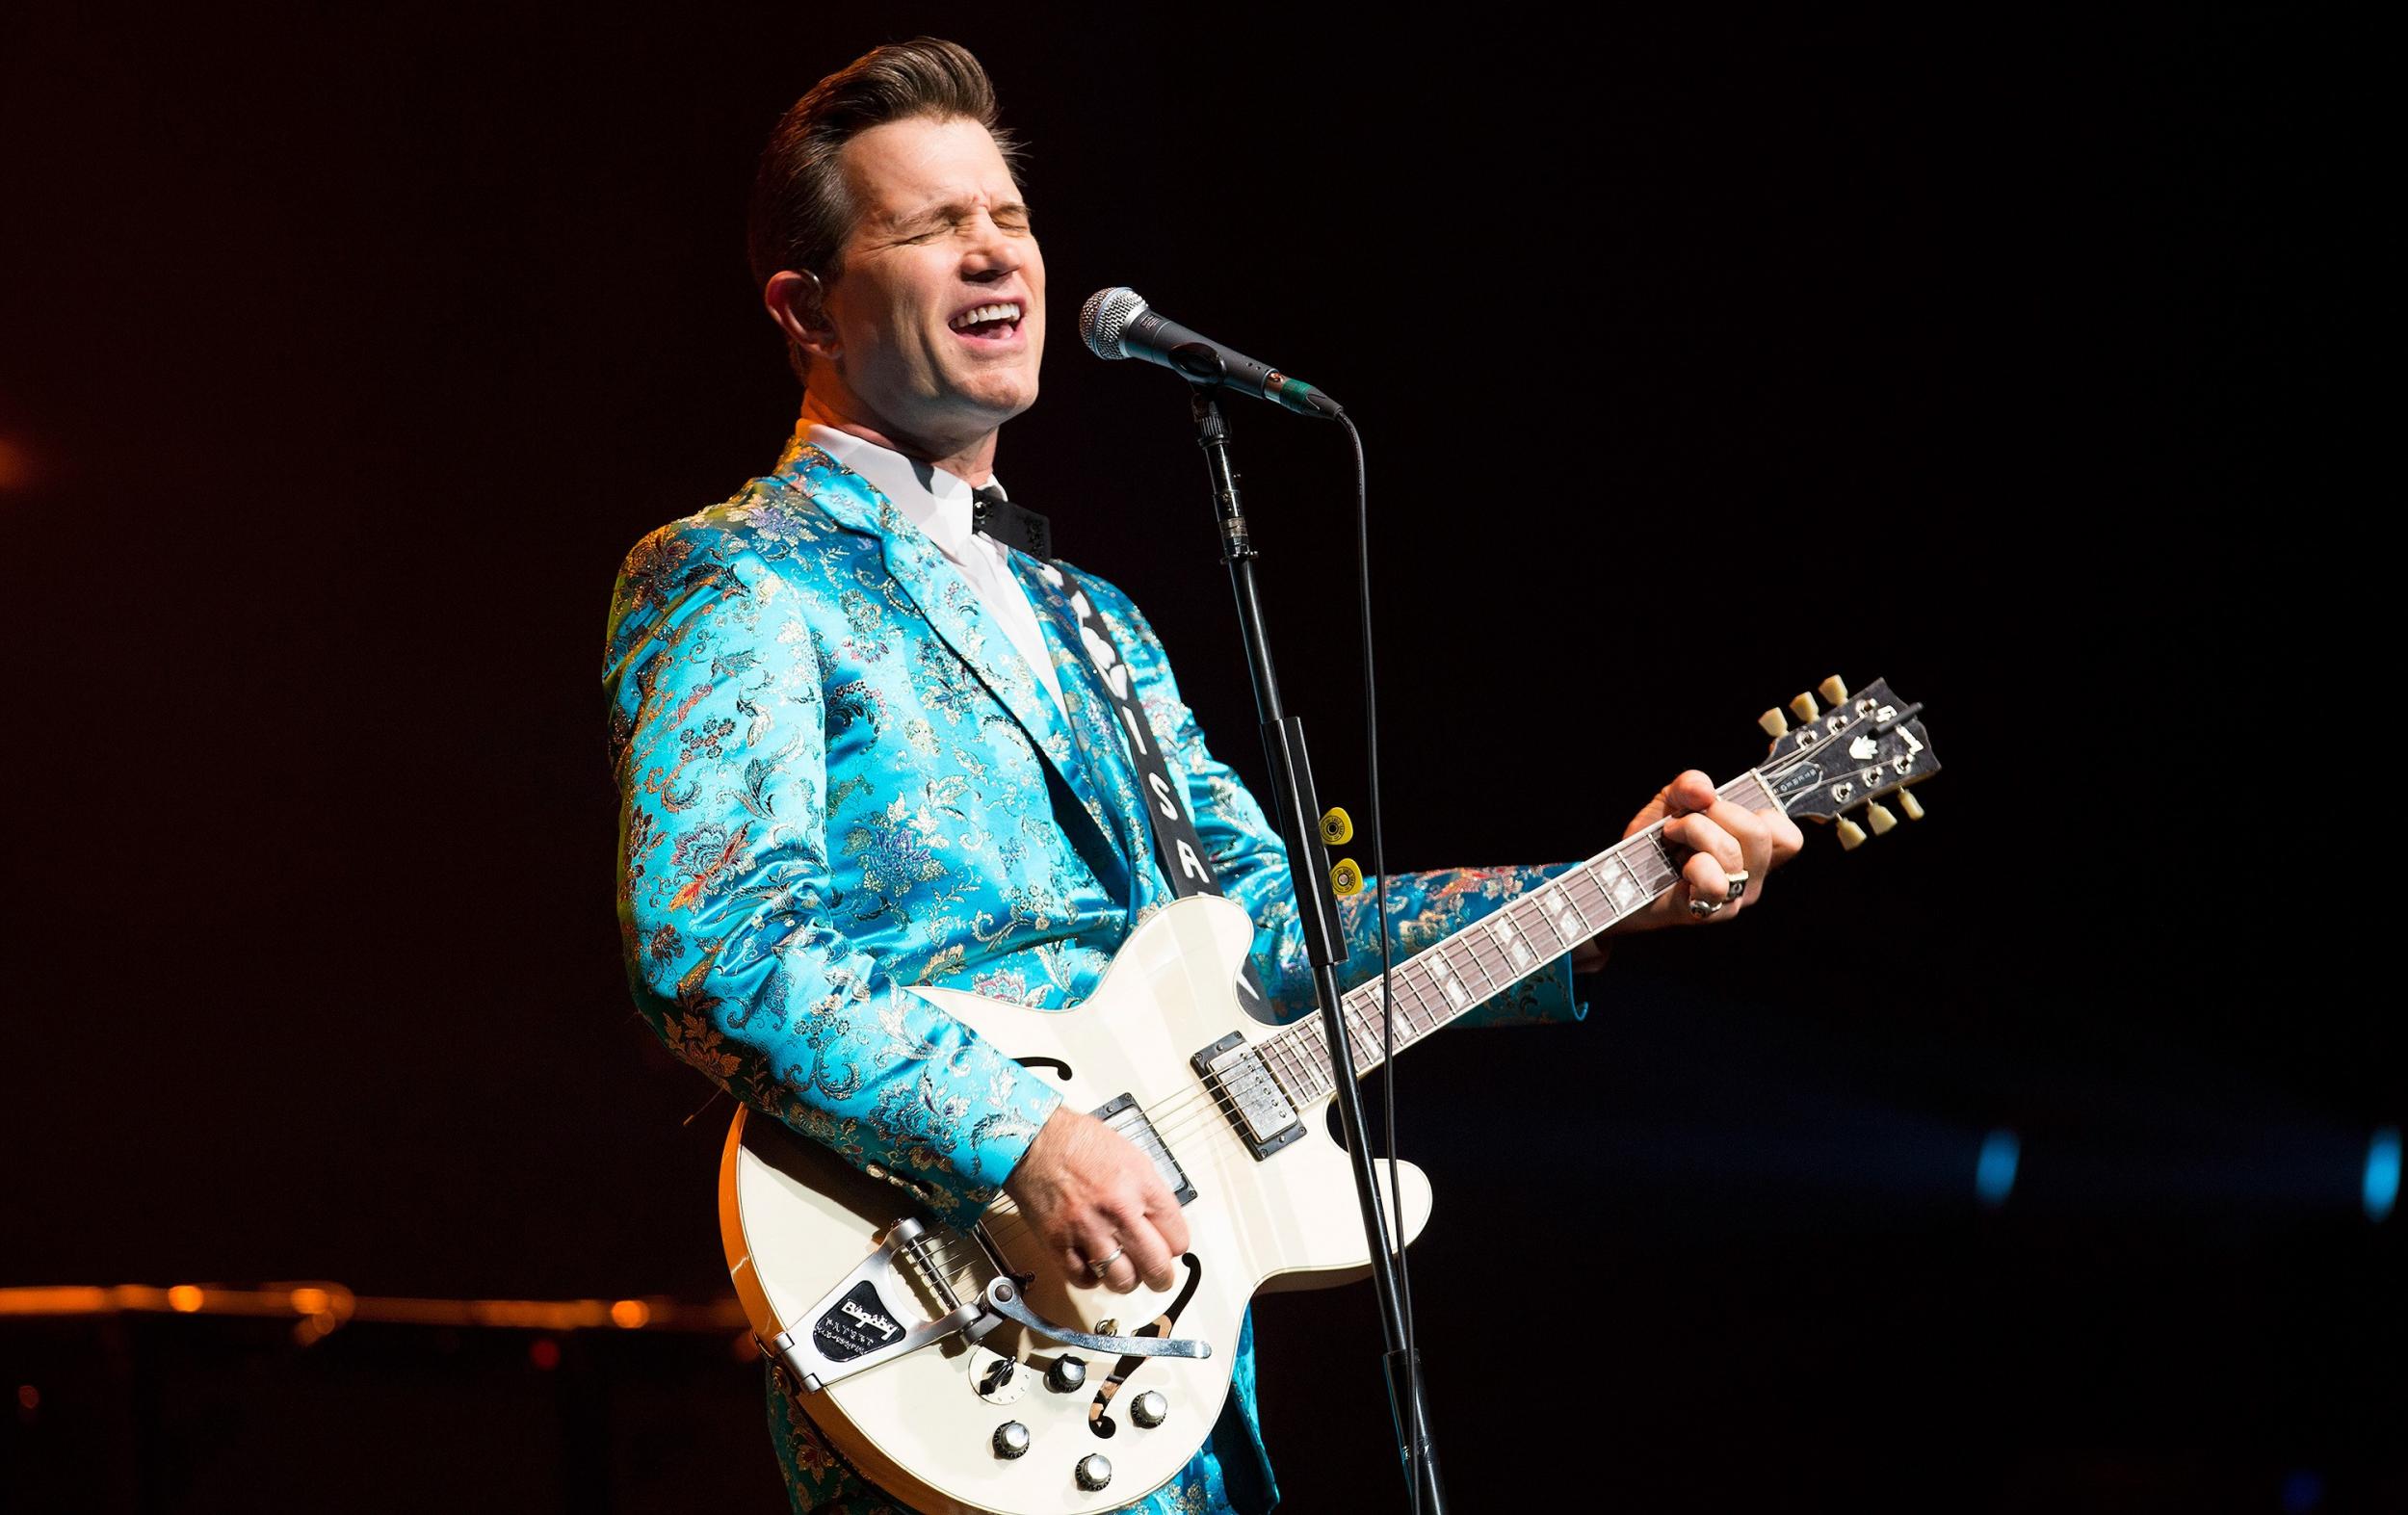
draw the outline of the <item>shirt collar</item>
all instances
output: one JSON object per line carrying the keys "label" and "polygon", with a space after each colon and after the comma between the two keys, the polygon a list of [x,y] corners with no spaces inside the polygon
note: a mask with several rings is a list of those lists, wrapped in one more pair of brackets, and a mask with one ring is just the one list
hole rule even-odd
{"label": "shirt collar", "polygon": [[[973,486],[955,475],[853,434],[806,419],[799,424],[800,439],[825,452],[840,464],[864,478],[931,539],[946,555],[958,559],[971,541],[974,507]],[[989,483],[1001,492],[1000,479]]]}

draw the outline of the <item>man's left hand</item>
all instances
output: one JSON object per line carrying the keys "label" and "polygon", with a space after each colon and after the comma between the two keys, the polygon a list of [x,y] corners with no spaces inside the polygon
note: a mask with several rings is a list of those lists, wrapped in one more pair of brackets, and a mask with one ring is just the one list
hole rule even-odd
{"label": "man's left hand", "polygon": [[[1801,850],[1803,840],[1799,827],[1779,810],[1760,814],[1719,797],[1708,775],[1694,769],[1681,774],[1631,820],[1623,834],[1628,838],[1662,820],[1664,842],[1690,851],[1681,866],[1681,882],[1612,929],[1623,932],[1728,922],[1761,896],[1767,875]],[[1593,940],[1574,952],[1574,971],[1589,972],[1602,965],[1606,953],[1602,943]]]}

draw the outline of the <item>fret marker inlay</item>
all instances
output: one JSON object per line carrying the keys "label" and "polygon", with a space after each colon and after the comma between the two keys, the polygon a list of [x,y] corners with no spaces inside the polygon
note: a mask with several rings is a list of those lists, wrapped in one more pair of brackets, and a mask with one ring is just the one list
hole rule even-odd
{"label": "fret marker inlay", "polygon": [[1528,945],[1514,929],[1511,923],[1501,918],[1494,922],[1492,936],[1506,953],[1516,969],[1529,970],[1535,961],[1535,955]]}
{"label": "fret marker inlay", "polygon": [[1448,966],[1442,962],[1434,965],[1432,970],[1448,999],[1453,1004],[1458,1011],[1467,1008],[1472,1002],[1469,992]]}
{"label": "fret marker inlay", "polygon": [[1609,892],[1618,911],[1628,913],[1636,907],[1643,899],[1640,889],[1629,869],[1616,863],[1611,868],[1611,881],[1609,886]]}
{"label": "fret marker inlay", "polygon": [[1568,900],[1560,891],[1553,891],[1544,899],[1543,907],[1548,913],[1560,937],[1567,943],[1577,940],[1582,934]]}

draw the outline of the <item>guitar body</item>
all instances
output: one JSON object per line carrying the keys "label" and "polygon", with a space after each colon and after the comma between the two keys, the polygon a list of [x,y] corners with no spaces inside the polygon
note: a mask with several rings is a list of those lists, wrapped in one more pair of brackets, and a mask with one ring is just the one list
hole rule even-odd
{"label": "guitar body", "polygon": [[[1317,1020],[1282,1030],[1247,1018],[1234,987],[1255,932],[1241,909],[1219,898],[1194,895],[1159,912],[1132,933],[1092,998],[1069,1012],[1037,1012],[955,991],[920,991],[1008,1055],[1058,1081],[1070,1107],[1098,1114],[1153,1161],[1181,1198],[1192,1243],[1173,1290],[1120,1295],[1062,1279],[1059,1261],[1024,1235],[1015,1206],[999,1200],[972,1235],[924,1224],[907,1190],[862,1172],[774,1121],[737,1117],[720,1175],[721,1229],[733,1281],[756,1334],[799,1386],[798,1401],[837,1450],[890,1496],[929,1515],[1084,1515],[1132,1504],[1171,1479],[1205,1441],[1227,1397],[1243,1312],[1260,1289],[1343,1283],[1370,1267],[1348,1156],[1329,1137],[1325,1117],[1336,1076]],[[1401,1051],[1680,885],[1680,864],[1655,823],[1393,966],[1396,1050]],[[1879,799],[1896,792],[1910,822],[1924,810],[1906,788],[1939,771],[1918,712],[1879,680],[1853,693],[1836,677],[1792,702],[1800,726],[1770,711],[1761,724],[1775,738],[1767,761],[1717,789],[1749,810],[1833,821],[1848,849],[1900,823]],[[1377,1062],[1382,991],[1365,983],[1340,997],[1361,1066]],[[1431,1207],[1426,1176],[1397,1164],[1402,1238],[1418,1237]],[[1027,1310],[1055,1328],[1120,1340],[1069,1347],[1006,1318]],[[1129,1353],[1129,1337],[1209,1344],[1204,1357]],[[1078,1388],[1045,1381],[1069,1357],[1087,1370]],[[987,1293],[1003,1275],[1031,1275],[1025,1295]],[[1210,1053],[1214,1083],[1196,1069]]]}
{"label": "guitar body", "polygon": [[[1036,1011],[953,990],[920,991],[1000,1049],[1059,1083],[1070,1107],[1092,1111],[1132,1095],[1195,1193],[1184,1207],[1192,1247],[1172,1291],[1121,1293],[1065,1282],[1059,1263],[1005,1211],[990,1212],[985,1230],[1011,1271],[1035,1275],[1026,1297],[1038,1316],[1071,1328],[1132,1335],[1176,1306],[1166,1336],[1208,1342],[1210,1357],[1105,1359],[1003,1327],[975,1346],[956,1336],[797,1397],[817,1426],[859,1471],[896,1499],[927,1514],[1037,1515],[1119,1509],[1170,1480],[1205,1442],[1228,1394],[1242,1316],[1260,1288],[1329,1286],[1358,1276],[1370,1264],[1348,1156],[1327,1136],[1326,1096],[1297,1108],[1302,1134],[1258,1161],[1190,1062],[1233,1032],[1252,1043],[1276,1031],[1246,1016],[1233,987],[1254,931],[1240,908],[1200,895],[1165,907],[1132,934],[1093,996],[1071,1011]],[[741,1112],[729,1135],[720,1179],[722,1239],[739,1295],[761,1341],[811,1330],[810,1312],[914,1205],[906,1190],[864,1174],[775,1121]],[[1400,1164],[1404,1238],[1417,1237],[1430,1214],[1429,1184],[1416,1166]],[[966,1241],[950,1252],[958,1298],[973,1299],[995,1269]],[[1086,1384],[1059,1393],[1044,1382],[1045,1368],[1065,1351],[1086,1361]],[[1081,1458],[1100,1451],[1112,1465],[1108,1486],[1084,1491],[1073,1475]],[[1031,1432],[1025,1455],[999,1457],[992,1441],[1000,1424],[1017,1421]],[[1144,1428],[1129,1414],[1134,1397],[1151,1389],[1165,1397],[1167,1418]],[[929,1294],[905,1327],[945,1313]],[[1021,1364],[996,1387],[999,1352]],[[881,1296],[899,1318],[909,1308],[891,1287]],[[1108,1396],[1106,1379],[1125,1362],[1127,1381]]]}

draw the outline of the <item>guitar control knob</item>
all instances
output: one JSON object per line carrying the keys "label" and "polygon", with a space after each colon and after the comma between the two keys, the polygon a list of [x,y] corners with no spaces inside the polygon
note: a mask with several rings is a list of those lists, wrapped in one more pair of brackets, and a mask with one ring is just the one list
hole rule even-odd
{"label": "guitar control knob", "polygon": [[1047,1371],[1046,1381],[1049,1388],[1058,1393],[1071,1393],[1082,1387],[1086,1378],[1086,1368],[1083,1359],[1065,1354],[1057,1358]]}
{"label": "guitar control knob", "polygon": [[1032,1442],[1031,1432],[1025,1424],[1016,1421],[1004,1423],[997,1428],[991,1440],[995,1455],[1005,1459],[1015,1459],[1025,1454],[1030,1449]]}
{"label": "guitar control knob", "polygon": [[1082,1490],[1090,1492],[1102,1490],[1110,1483],[1113,1472],[1108,1458],[1099,1453],[1090,1453],[1079,1461],[1074,1471],[1076,1481]]}
{"label": "guitar control knob", "polygon": [[1130,1406],[1131,1420],[1141,1428],[1152,1428],[1161,1425],[1167,1417],[1167,1404],[1165,1397],[1159,1392],[1149,1390],[1138,1396]]}

